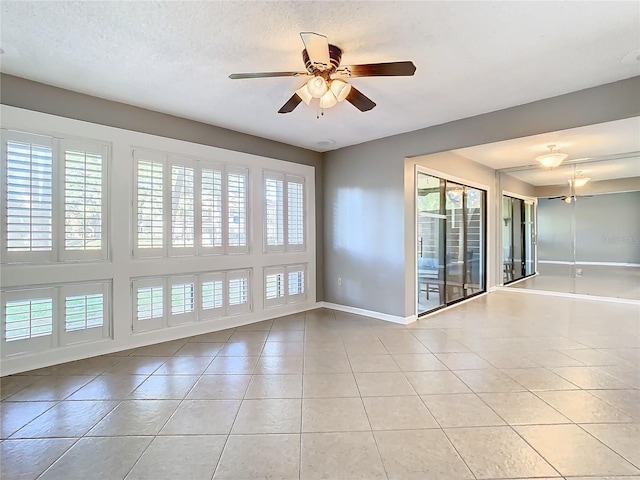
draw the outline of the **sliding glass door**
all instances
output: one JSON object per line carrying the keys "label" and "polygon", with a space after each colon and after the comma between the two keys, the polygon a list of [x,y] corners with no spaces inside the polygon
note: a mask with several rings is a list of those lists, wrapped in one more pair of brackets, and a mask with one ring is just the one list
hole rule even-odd
{"label": "sliding glass door", "polygon": [[485,191],[418,172],[417,177],[417,229],[418,263],[417,267],[418,305],[419,315],[485,291],[485,243],[486,195]]}
{"label": "sliding glass door", "polygon": [[504,195],[502,204],[503,218],[503,285],[518,280],[535,273],[535,213],[534,202]]}

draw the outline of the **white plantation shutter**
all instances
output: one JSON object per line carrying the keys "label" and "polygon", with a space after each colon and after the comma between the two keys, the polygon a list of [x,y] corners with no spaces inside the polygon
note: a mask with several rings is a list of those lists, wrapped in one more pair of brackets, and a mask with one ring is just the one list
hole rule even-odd
{"label": "white plantation shutter", "polygon": [[225,284],[225,272],[215,273],[204,274],[199,276],[201,293],[201,298],[199,314],[199,318],[202,320],[223,316],[225,313],[225,299],[226,297],[224,288]]}
{"label": "white plantation shutter", "polygon": [[281,173],[264,171],[264,252],[301,251],[305,249],[305,210],[304,181],[303,177]]}
{"label": "white plantation shutter", "polygon": [[79,284],[70,284],[51,286],[46,288],[14,289],[2,291],[1,315],[2,325],[2,355],[6,356],[18,353],[37,352],[61,346],[109,338],[111,330],[111,319],[109,305],[110,281]]}
{"label": "white plantation shutter", "polygon": [[288,265],[265,267],[264,272],[264,303],[265,307],[270,307],[304,301],[306,297],[305,287],[306,265],[300,264],[298,265]]}
{"label": "white plantation shutter", "polygon": [[227,272],[227,303],[226,314],[233,315],[251,312],[250,297],[250,274],[249,270],[238,270]]}
{"label": "white plantation shutter", "polygon": [[158,279],[148,279],[134,280],[133,285],[134,304],[133,327],[134,332],[152,330],[162,328],[165,324],[165,313],[166,315],[165,301],[166,281],[163,277]]}
{"label": "white plantation shutter", "polygon": [[6,220],[2,222],[3,231],[2,239],[4,255],[3,261],[44,261],[53,260],[54,244],[53,216],[54,208],[54,197],[53,142],[51,138],[14,132],[3,132],[3,163],[5,167],[2,172],[3,200],[3,210]]}
{"label": "white plantation shutter", "polygon": [[306,300],[305,286],[306,266],[304,265],[287,266],[287,302],[292,303]]}
{"label": "white plantation shutter", "polygon": [[64,193],[64,247],[61,258],[68,260],[83,259],[99,259],[107,257],[106,226],[106,147],[102,146],[64,140],[61,145],[64,156],[63,189]]}
{"label": "white plantation shutter", "polygon": [[100,339],[109,337],[110,325],[108,311],[109,282],[67,286],[60,287],[62,307],[64,314],[64,327],[61,331],[62,343],[69,344]]}
{"label": "white plantation shutter", "polygon": [[135,179],[136,230],[134,257],[151,257],[249,253],[249,200],[248,196],[249,182],[249,172],[246,168],[220,165],[204,160],[196,160],[173,157],[153,152],[135,151],[136,166]]}
{"label": "white plantation shutter", "polygon": [[248,252],[248,230],[247,226],[248,214],[248,173],[247,169],[236,167],[228,167],[227,172],[227,231],[228,253],[244,253]]}
{"label": "white plantation shutter", "polygon": [[179,165],[171,164],[171,254],[176,255],[195,254],[195,204],[196,192],[195,175],[193,166]]}
{"label": "white plantation shutter", "polygon": [[305,232],[304,185],[304,178],[295,176],[287,175],[287,203],[288,207],[287,214],[287,243],[288,250],[304,250],[305,244]]}
{"label": "white plantation shutter", "polygon": [[223,189],[222,184],[223,172],[221,167],[217,167],[209,168],[208,166],[202,168],[201,173],[201,251],[204,253],[222,253],[223,243]]}
{"label": "white plantation shutter", "polygon": [[164,251],[166,222],[165,215],[165,188],[164,184],[165,176],[165,157],[156,153],[134,151],[134,155],[136,172],[135,191],[136,219],[135,242],[137,256],[162,256]]}
{"label": "white plantation shutter", "polygon": [[274,306],[286,304],[285,291],[285,279],[286,275],[284,267],[269,267],[264,269],[264,301],[265,307],[269,307]]}
{"label": "white plantation shutter", "polygon": [[264,176],[265,202],[264,208],[265,230],[265,251],[282,251],[286,247],[284,242],[285,236],[284,201],[284,175],[272,172],[265,172]]}
{"label": "white plantation shutter", "polygon": [[196,303],[197,299],[196,294],[196,280],[194,276],[183,276],[179,277],[173,277],[169,280],[171,292],[170,302],[171,306],[171,313],[168,324],[173,325],[195,321],[197,309]]}
{"label": "white plantation shutter", "polygon": [[2,261],[7,263],[30,262],[62,262],[72,260],[105,260],[108,254],[106,224],[106,197],[107,183],[106,166],[109,150],[106,145],[62,139],[2,130],[2,168],[0,172],[2,191],[0,202],[2,206]]}

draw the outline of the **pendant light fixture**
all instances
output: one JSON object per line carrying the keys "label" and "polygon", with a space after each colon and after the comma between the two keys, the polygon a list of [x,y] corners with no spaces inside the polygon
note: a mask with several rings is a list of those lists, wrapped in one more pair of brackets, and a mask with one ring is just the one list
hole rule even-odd
{"label": "pendant light fixture", "polygon": [[568,156],[567,154],[561,153],[558,151],[554,151],[555,145],[548,145],[549,153],[536,157],[536,161],[542,165],[543,167],[552,169],[560,165]]}

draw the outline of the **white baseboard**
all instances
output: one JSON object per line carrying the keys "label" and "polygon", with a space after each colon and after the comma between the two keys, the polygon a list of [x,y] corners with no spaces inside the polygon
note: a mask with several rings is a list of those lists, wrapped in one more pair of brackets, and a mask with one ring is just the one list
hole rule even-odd
{"label": "white baseboard", "polygon": [[[575,264],[576,265],[606,266],[625,267],[632,267],[636,268],[640,267],[640,264],[636,263],[612,262],[603,262],[581,261],[577,261]],[[538,260],[538,264],[546,264],[569,265],[574,265],[573,262],[567,261]]]}
{"label": "white baseboard", "polygon": [[407,317],[402,317],[368,310],[359,308],[326,302],[318,302],[318,307],[326,308],[369,317],[394,323],[403,325],[407,325],[416,321],[417,319],[416,315],[412,315]]}
{"label": "white baseboard", "polygon": [[640,301],[638,300],[613,297],[608,297],[574,293],[539,290],[520,288],[516,288],[509,286],[497,287],[497,290],[501,291],[521,293],[525,293],[543,295],[561,297],[577,299],[590,300],[605,302],[627,304],[640,305]]}

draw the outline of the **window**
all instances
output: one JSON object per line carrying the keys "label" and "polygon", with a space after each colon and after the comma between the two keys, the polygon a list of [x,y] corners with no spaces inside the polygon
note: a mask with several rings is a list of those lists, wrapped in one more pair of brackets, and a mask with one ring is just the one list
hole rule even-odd
{"label": "window", "polygon": [[287,174],[272,172],[264,172],[264,232],[265,252],[301,251],[305,249],[304,200],[304,178]]}
{"label": "window", "polygon": [[[236,270],[232,271],[204,273],[199,275],[190,275],[171,277],[161,277],[149,279],[137,279],[132,282],[135,302],[133,332],[139,332],[164,328],[180,324],[211,319],[224,316],[248,313],[251,311],[250,296],[250,270]],[[165,292],[169,292],[168,298]]]}
{"label": "window", "polygon": [[61,331],[60,336],[64,345],[95,340],[109,337],[110,329],[107,298],[109,291],[109,282],[101,283],[64,286],[59,288],[61,307],[64,312],[64,327]]}
{"label": "window", "polygon": [[305,290],[304,279],[304,270],[302,269],[298,270],[288,271],[288,295],[291,296],[297,295],[304,294]]}
{"label": "window", "polygon": [[[3,131],[2,141],[3,219],[2,224],[3,262],[48,262],[93,259],[103,259],[107,258],[106,227],[106,168],[107,146],[9,131]],[[57,211],[62,211],[58,221]]]}
{"label": "window", "polygon": [[247,189],[248,177],[246,169],[230,168],[227,177],[228,215],[228,243],[230,252],[244,252],[248,251],[247,230]]}
{"label": "window", "polygon": [[200,275],[201,287],[201,300],[200,319],[206,319],[223,316],[225,312],[225,304],[224,300],[225,296],[224,290],[225,280],[225,273],[211,273]]}
{"label": "window", "polygon": [[134,155],[136,162],[136,187],[135,198],[137,211],[135,232],[138,255],[143,256],[163,250],[164,244],[164,162],[161,156],[146,152],[140,153],[136,151]]}
{"label": "window", "polygon": [[191,322],[196,320],[196,295],[195,291],[196,285],[196,281],[194,276],[171,278],[171,316],[169,321],[169,325]]}
{"label": "window", "polygon": [[65,231],[65,251],[70,252],[95,251],[102,248],[103,203],[104,187],[104,172],[103,157],[100,153],[78,145],[74,145],[69,142],[64,148],[65,156],[64,198],[65,211],[64,215]]}
{"label": "window", "polygon": [[266,267],[264,270],[264,295],[265,307],[269,307],[302,301],[306,300],[305,285],[306,265],[291,265],[287,266]]}
{"label": "window", "polygon": [[171,246],[176,250],[182,250],[186,252],[195,248],[195,190],[194,169],[179,165],[172,165],[171,169],[172,173],[171,184],[172,205],[171,232]]}
{"label": "window", "polygon": [[271,268],[265,269],[265,281],[264,285],[265,291],[265,306],[272,306],[284,304],[286,302],[285,295],[285,272],[283,267],[277,267],[275,268]]}
{"label": "window", "polygon": [[300,177],[287,176],[288,204],[288,244],[290,248],[294,247],[298,250],[304,248],[304,179]]}
{"label": "window", "polygon": [[232,315],[237,314],[241,314],[250,312],[251,308],[249,300],[250,298],[250,275],[249,270],[227,272],[228,303],[227,310],[227,314]]}
{"label": "window", "polygon": [[164,314],[165,310],[164,305],[164,279],[155,279],[153,280],[138,280],[134,281],[133,288],[135,301],[134,332],[157,329],[164,327]]}
{"label": "window", "polygon": [[221,249],[223,245],[223,218],[222,169],[203,168],[201,172],[201,212],[202,217],[201,222],[202,227],[201,236],[201,244],[203,249]]}
{"label": "window", "polygon": [[[137,219],[134,257],[152,257],[233,253],[248,253],[248,170],[244,168],[220,165],[205,161],[180,158],[157,153],[136,150],[133,155],[136,162],[136,190],[134,194],[136,199]],[[167,218],[169,210],[172,214]]]}
{"label": "window", "polygon": [[77,285],[66,285],[32,289],[16,290],[6,290],[2,292],[2,355],[6,356],[21,353],[36,352],[59,346],[107,338],[110,333],[108,303],[110,282],[100,282]]}
{"label": "window", "polygon": [[7,301],[6,305],[5,326],[5,340],[9,342],[29,339],[42,336],[47,336],[52,334],[53,324],[53,306],[52,298],[43,297],[45,298],[35,298],[20,300]]}

